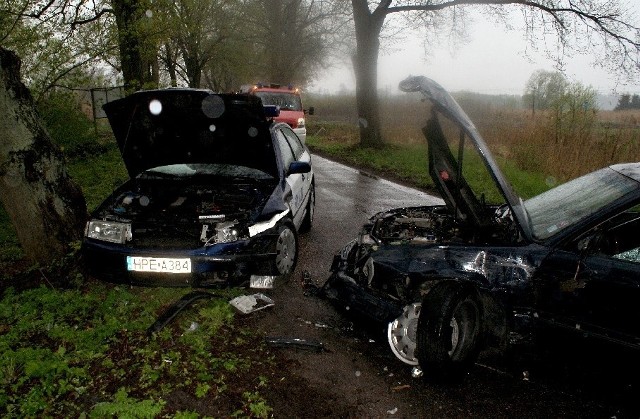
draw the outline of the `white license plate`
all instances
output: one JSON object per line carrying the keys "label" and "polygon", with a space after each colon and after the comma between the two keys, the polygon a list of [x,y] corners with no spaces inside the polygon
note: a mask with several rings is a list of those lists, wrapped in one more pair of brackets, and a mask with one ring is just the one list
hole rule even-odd
{"label": "white license plate", "polygon": [[148,272],[175,273],[191,273],[191,260],[188,258],[160,258],[127,256],[127,271]]}

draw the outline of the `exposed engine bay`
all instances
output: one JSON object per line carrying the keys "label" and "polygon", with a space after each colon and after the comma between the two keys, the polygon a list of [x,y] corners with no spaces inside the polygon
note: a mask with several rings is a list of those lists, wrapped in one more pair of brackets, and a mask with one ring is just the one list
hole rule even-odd
{"label": "exposed engine bay", "polygon": [[134,188],[123,188],[124,192],[114,193],[114,199],[101,212],[105,218],[131,223],[131,236],[129,241],[137,246],[157,246],[170,239],[181,239],[179,245],[204,246],[227,242],[248,236],[248,223],[256,218],[274,185],[258,182],[242,181],[197,182],[182,180],[143,180],[137,179]]}
{"label": "exposed engine bay", "polygon": [[427,206],[423,207],[401,208],[378,214],[371,218],[369,235],[376,241],[386,244],[394,244],[408,242],[417,244],[422,243],[475,243],[479,241],[502,242],[511,242],[517,238],[517,233],[514,229],[506,207],[487,207],[487,211],[492,212],[495,223],[491,229],[482,230],[463,221],[455,218],[446,206]]}

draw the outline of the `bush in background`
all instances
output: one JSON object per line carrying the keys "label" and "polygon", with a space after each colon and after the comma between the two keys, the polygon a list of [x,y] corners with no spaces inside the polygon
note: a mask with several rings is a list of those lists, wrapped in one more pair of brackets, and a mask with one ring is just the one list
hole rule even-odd
{"label": "bush in background", "polygon": [[38,109],[48,131],[54,142],[60,146],[63,150],[72,150],[88,142],[95,140],[95,132],[93,122],[81,111],[80,106],[76,97],[72,92],[61,92],[57,91],[50,94],[38,103]]}

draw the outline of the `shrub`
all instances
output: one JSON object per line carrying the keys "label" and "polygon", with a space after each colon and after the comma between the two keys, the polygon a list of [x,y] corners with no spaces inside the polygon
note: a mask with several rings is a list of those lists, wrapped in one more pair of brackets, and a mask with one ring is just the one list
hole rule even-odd
{"label": "shrub", "polygon": [[95,142],[94,126],[92,122],[81,110],[77,99],[73,93],[69,92],[53,92],[38,103],[38,109],[45,125],[53,141],[61,147],[66,154],[71,153],[81,148],[86,144]]}

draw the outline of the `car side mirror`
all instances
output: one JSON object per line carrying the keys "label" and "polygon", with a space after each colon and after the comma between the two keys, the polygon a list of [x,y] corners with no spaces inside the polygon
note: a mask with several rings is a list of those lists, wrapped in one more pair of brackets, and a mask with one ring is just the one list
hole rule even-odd
{"label": "car side mirror", "polygon": [[311,167],[309,163],[307,162],[299,161],[295,161],[290,164],[288,171],[288,175],[295,174],[299,174],[308,173],[311,171]]}
{"label": "car side mirror", "polygon": [[315,108],[313,107],[309,107],[309,109],[305,112],[309,115],[314,115],[315,111]]}

